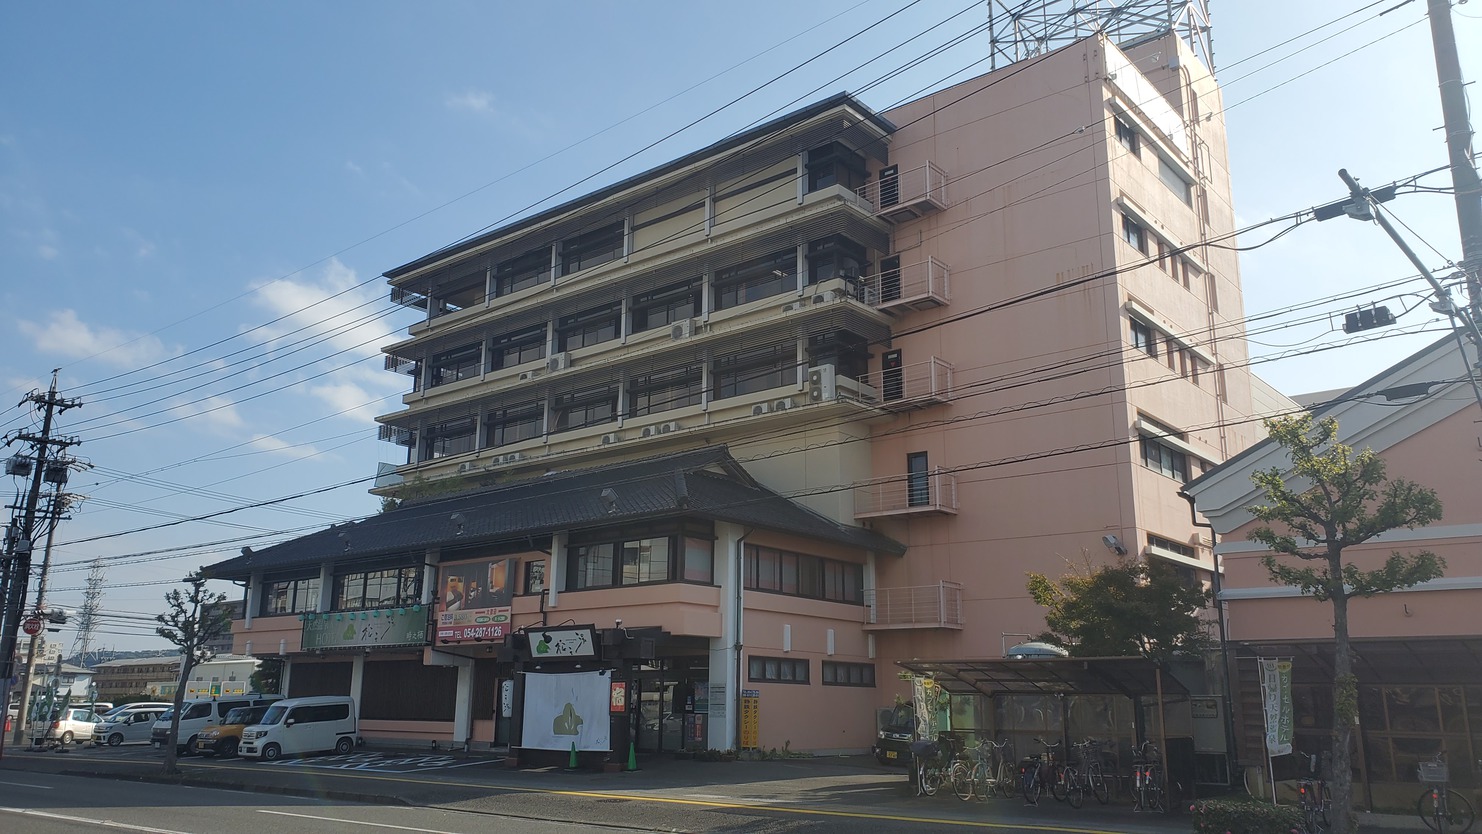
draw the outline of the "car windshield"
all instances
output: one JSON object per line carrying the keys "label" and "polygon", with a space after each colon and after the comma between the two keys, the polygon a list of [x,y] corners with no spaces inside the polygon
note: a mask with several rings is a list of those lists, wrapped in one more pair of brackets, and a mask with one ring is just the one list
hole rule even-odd
{"label": "car windshield", "polygon": [[275,725],[282,722],[287,712],[287,708],[279,705],[273,705],[267,709],[261,720],[256,723],[263,725]]}
{"label": "car windshield", "polygon": [[157,720],[162,721],[168,721],[173,719],[174,715],[174,709],[163,711],[159,716]]}
{"label": "car windshield", "polygon": [[231,710],[226,714],[221,723],[225,725],[250,725],[259,723],[268,707],[240,707]]}

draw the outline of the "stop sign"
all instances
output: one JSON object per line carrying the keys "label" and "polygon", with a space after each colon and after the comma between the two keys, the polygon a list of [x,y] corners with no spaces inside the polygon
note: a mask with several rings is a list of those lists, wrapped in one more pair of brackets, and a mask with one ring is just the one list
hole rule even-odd
{"label": "stop sign", "polygon": [[33,617],[25,620],[22,626],[24,633],[29,636],[34,636],[40,633],[42,629],[42,621],[38,618]]}

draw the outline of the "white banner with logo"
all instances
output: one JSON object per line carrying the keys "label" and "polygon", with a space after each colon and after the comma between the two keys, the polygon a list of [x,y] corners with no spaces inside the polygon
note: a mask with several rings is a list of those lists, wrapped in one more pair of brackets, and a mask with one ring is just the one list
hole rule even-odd
{"label": "white banner with logo", "polygon": [[1264,718],[1268,756],[1289,755],[1292,751],[1293,723],[1293,710],[1291,684],[1292,680],[1292,661],[1286,660],[1261,658],[1259,662]]}
{"label": "white banner with logo", "polygon": [[527,673],[525,677],[522,748],[569,751],[573,744],[578,751],[610,751],[610,670],[559,674]]}

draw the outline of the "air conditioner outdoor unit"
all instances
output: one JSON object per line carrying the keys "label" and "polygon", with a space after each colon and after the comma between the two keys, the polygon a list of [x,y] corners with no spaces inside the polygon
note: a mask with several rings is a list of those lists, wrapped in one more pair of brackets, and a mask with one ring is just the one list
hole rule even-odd
{"label": "air conditioner outdoor unit", "polygon": [[753,405],[751,412],[752,416],[759,416],[770,412],[773,408],[773,404],[769,402],[764,402]]}
{"label": "air conditioner outdoor unit", "polygon": [[616,432],[612,432],[601,435],[601,443],[605,445],[620,442],[622,438],[620,433]]}
{"label": "air conditioner outdoor unit", "polygon": [[561,352],[552,355],[547,362],[547,369],[550,371],[558,371],[566,369],[571,366],[571,355],[567,352]]}
{"label": "air conditioner outdoor unit", "polygon": [[827,296],[821,294],[812,296],[812,303],[816,305],[824,303],[827,299]]}
{"label": "air conditioner outdoor unit", "polygon": [[693,336],[696,329],[696,323],[694,319],[685,319],[674,323],[671,327],[671,340],[681,340]]}
{"label": "air conditioner outdoor unit", "polygon": [[490,464],[505,464],[519,461],[522,457],[521,453],[517,452],[514,452],[496,456],[490,459]]}
{"label": "air conditioner outdoor unit", "polygon": [[657,432],[661,434],[676,431],[680,428],[680,424],[676,421],[662,423],[657,425]]}
{"label": "air conditioner outdoor unit", "polygon": [[806,307],[807,303],[806,301],[795,301],[782,305],[781,310],[783,313],[787,313],[799,311]]}
{"label": "air conditioner outdoor unit", "polygon": [[457,468],[457,474],[465,474],[473,471],[478,468],[477,464],[473,462],[465,462],[459,464]]}
{"label": "air conditioner outdoor unit", "polygon": [[539,370],[531,370],[520,373],[519,378],[520,381],[530,381],[540,376],[542,372]]}
{"label": "air conditioner outdoor unit", "polygon": [[780,399],[771,404],[772,411],[779,411],[788,410],[794,407],[794,403],[792,399],[788,398]]}
{"label": "air conditioner outdoor unit", "polygon": [[834,365],[823,365],[809,369],[809,387],[808,394],[810,402],[820,402],[831,401],[837,398],[837,386],[836,369]]}

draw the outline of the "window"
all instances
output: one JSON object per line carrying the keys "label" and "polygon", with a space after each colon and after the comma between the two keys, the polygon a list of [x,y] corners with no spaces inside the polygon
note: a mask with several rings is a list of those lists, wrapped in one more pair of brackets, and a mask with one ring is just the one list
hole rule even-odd
{"label": "window", "polygon": [[862,264],[867,263],[865,247],[842,235],[836,235],[809,243],[807,250],[808,274],[808,284],[815,284],[840,276],[856,283],[863,272]]}
{"label": "window", "polygon": [[864,379],[868,376],[869,346],[866,338],[847,330],[835,330],[830,332],[809,337],[806,352],[809,367],[834,365],[837,375],[858,380]]}
{"label": "window", "polygon": [[669,523],[660,525],[641,525],[623,530],[572,535],[574,540],[567,548],[567,564],[566,591],[594,588],[621,587],[681,581],[713,584],[713,539],[694,534],[700,531],[695,524],[686,526]]}
{"label": "window", "polygon": [[1129,215],[1122,214],[1122,238],[1130,245],[1144,254],[1148,254],[1148,235],[1145,229]]}
{"label": "window", "polygon": [[827,685],[875,687],[875,668],[873,664],[829,661],[825,660],[822,664],[822,684]]}
{"label": "window", "polygon": [[423,435],[423,461],[473,451],[475,444],[475,421],[471,417],[429,425]]}
{"label": "window", "polygon": [[542,560],[524,562],[525,570],[523,584],[523,593],[527,595],[536,595],[544,592],[546,588],[545,578],[546,570],[546,562]]}
{"label": "window", "polygon": [[632,302],[632,328],[635,333],[662,327],[681,320],[697,317],[701,312],[701,280],[697,278],[682,283],[669,286],[635,296]]}
{"label": "window", "polygon": [[907,505],[913,507],[930,505],[930,476],[927,452],[916,452],[907,454]]}
{"label": "window", "polygon": [[705,584],[714,584],[713,540],[688,535],[683,540],[684,549],[683,558],[683,581]]}
{"label": "window", "polygon": [[747,545],[743,580],[745,589],[771,592],[794,596],[857,604],[863,603],[863,565],[753,545]]}
{"label": "window", "polygon": [[1148,545],[1172,552],[1190,558],[1197,558],[1197,552],[1195,548],[1189,545],[1173,541],[1150,533],[1146,536]]}
{"label": "window", "polygon": [[491,365],[493,369],[509,368],[545,358],[546,352],[546,328],[542,325],[496,336],[493,341]]}
{"label": "window", "polygon": [[714,360],[712,388],[714,399],[718,400],[790,385],[797,385],[797,359],[795,346],[789,343],[739,352]]}
{"label": "window", "polygon": [[703,368],[697,364],[683,367],[634,376],[628,383],[628,412],[630,417],[637,417],[700,404],[703,396]]}
{"label": "window", "polygon": [[334,580],[335,610],[353,610],[413,605],[420,602],[423,570],[420,566],[416,566],[352,573],[336,576]]}
{"label": "window", "polygon": [[1190,480],[1189,458],[1185,453],[1165,444],[1156,438],[1145,436],[1140,441],[1143,464],[1167,476],[1182,482]]}
{"label": "window", "polygon": [[503,296],[536,286],[549,278],[551,269],[551,250],[549,246],[543,246],[497,264],[494,269],[495,296]]}
{"label": "window", "polygon": [[1152,357],[1156,358],[1158,354],[1156,333],[1148,324],[1133,317],[1130,321],[1132,341],[1134,347]]}
{"label": "window", "polygon": [[808,194],[835,185],[842,185],[852,190],[859,188],[865,181],[867,174],[865,160],[861,155],[839,142],[834,142],[807,151],[806,169]]}
{"label": "window", "polygon": [[482,370],[482,345],[475,343],[450,350],[433,356],[431,362],[429,387],[454,382],[479,376]]}
{"label": "window", "polygon": [[544,405],[540,402],[528,402],[490,411],[486,416],[486,446],[491,447],[500,447],[539,437],[544,433]]}
{"label": "window", "polygon": [[1159,178],[1184,204],[1192,204],[1192,186],[1175,166],[1159,155]]}
{"label": "window", "polygon": [[1114,116],[1116,139],[1134,156],[1140,156],[1140,137],[1136,130],[1130,123],[1119,116]]}
{"label": "window", "polygon": [[264,584],[261,612],[261,616],[269,616],[317,611],[320,597],[320,577],[315,576],[280,580],[269,580]]}
{"label": "window", "polygon": [[564,240],[560,244],[560,255],[561,275],[568,275],[580,270],[587,269],[624,257],[625,251],[625,222],[621,220]]}
{"label": "window", "polygon": [[748,658],[748,666],[749,680],[759,682],[809,684],[809,662],[805,659],[776,658],[752,656]]}
{"label": "window", "polygon": [[795,250],[789,249],[717,271],[714,277],[715,309],[722,310],[796,290],[797,257]]}
{"label": "window", "polygon": [[556,395],[553,402],[553,432],[562,432],[612,422],[617,419],[617,389],[610,384]]}
{"label": "window", "polygon": [[624,542],[622,546],[620,585],[632,585],[669,581],[671,539],[664,537]]}
{"label": "window", "polygon": [[621,320],[621,301],[560,318],[557,323],[557,342],[559,351],[567,351],[598,344],[618,337]]}

